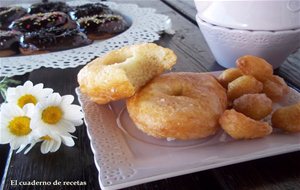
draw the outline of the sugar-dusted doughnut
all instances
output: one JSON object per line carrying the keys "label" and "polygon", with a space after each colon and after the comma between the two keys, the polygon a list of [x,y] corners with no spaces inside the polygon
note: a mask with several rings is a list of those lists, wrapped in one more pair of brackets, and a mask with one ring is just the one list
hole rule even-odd
{"label": "sugar-dusted doughnut", "polygon": [[139,89],[155,76],[172,67],[176,62],[177,57],[171,49],[161,47],[153,43],[146,43],[142,44],[127,46],[117,50],[114,50],[101,57],[94,60],[81,69],[78,75],[78,80],[81,92],[89,96],[91,100],[100,104],[105,104],[111,101],[131,97]]}
{"label": "sugar-dusted doughnut", "polygon": [[138,128],[139,129],[149,135],[160,138],[172,138],[184,140],[203,138],[215,134],[219,128],[218,121],[220,117],[226,108],[227,104],[227,100],[226,91],[211,74],[180,72],[178,73],[170,73],[159,76],[155,78],[133,96],[127,100],[127,108],[130,116]]}

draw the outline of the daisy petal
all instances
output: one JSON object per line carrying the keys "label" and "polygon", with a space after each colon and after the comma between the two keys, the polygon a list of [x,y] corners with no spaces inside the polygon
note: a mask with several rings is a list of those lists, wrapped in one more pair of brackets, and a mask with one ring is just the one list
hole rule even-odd
{"label": "daisy petal", "polygon": [[62,138],[63,145],[64,144],[67,146],[71,147],[75,145],[75,144],[74,140],[70,137],[65,136],[61,136]]}
{"label": "daisy petal", "polygon": [[13,88],[9,87],[6,92],[6,101],[9,103],[15,103],[13,102],[16,92],[15,88]]}
{"label": "daisy petal", "polygon": [[72,103],[74,100],[74,96],[72,95],[66,95],[62,96],[62,104],[66,105],[71,104],[72,104]]}
{"label": "daisy petal", "polygon": [[24,105],[23,109],[25,113],[25,115],[29,117],[33,116],[35,109],[35,108],[34,104],[30,103],[29,103],[25,105]]}
{"label": "daisy petal", "polygon": [[10,142],[13,137],[11,135],[7,130],[8,129],[2,128],[0,128],[0,144],[6,144]]}
{"label": "daisy petal", "polygon": [[22,144],[19,148],[16,153],[20,153],[27,145]]}
{"label": "daisy petal", "polygon": [[[47,88],[43,89],[40,93],[40,97],[41,99],[45,98],[46,98],[51,94],[53,93],[53,89],[49,88]],[[43,100],[39,100],[41,101]]]}
{"label": "daisy petal", "polygon": [[48,153],[50,151],[51,147],[51,142],[50,144],[51,140],[49,141],[50,140],[46,140],[42,143],[41,148],[41,152],[44,154]]}
{"label": "daisy petal", "polygon": [[20,147],[20,143],[16,141],[16,139],[10,142],[10,147],[14,150],[18,149]]}
{"label": "daisy petal", "polygon": [[24,154],[27,154],[34,146],[37,142],[35,141],[36,142],[32,142],[28,148],[24,151]]}
{"label": "daisy petal", "polygon": [[76,129],[74,125],[69,121],[65,120],[63,120],[60,122],[61,128],[62,128],[66,131],[72,133],[76,131]]}
{"label": "daisy petal", "polygon": [[56,140],[52,148],[51,152],[55,152],[59,149],[61,144],[61,140],[57,141]]}
{"label": "daisy petal", "polygon": [[33,88],[33,83],[30,81],[26,81],[23,86],[25,88],[30,89],[28,88]]}
{"label": "daisy petal", "polygon": [[47,99],[47,103],[54,105],[59,105],[61,101],[61,97],[58,93],[54,93],[50,95],[49,95]]}
{"label": "daisy petal", "polygon": [[44,83],[39,83],[40,84],[36,84],[34,87],[33,85],[33,89],[42,90],[44,85],[42,84]]}
{"label": "daisy petal", "polygon": [[48,152],[46,150],[47,146],[47,142],[45,141],[43,142],[42,143],[40,149],[42,154],[46,154]]}
{"label": "daisy petal", "polygon": [[55,144],[55,141],[53,140],[48,140],[48,149],[49,151],[47,152],[51,152],[52,149],[54,144]]}

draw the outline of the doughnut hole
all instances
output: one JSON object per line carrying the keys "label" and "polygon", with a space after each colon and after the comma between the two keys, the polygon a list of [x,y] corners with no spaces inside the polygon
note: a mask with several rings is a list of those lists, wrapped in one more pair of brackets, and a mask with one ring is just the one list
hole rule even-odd
{"label": "doughnut hole", "polygon": [[222,115],[219,120],[219,122],[224,131],[233,138],[236,139],[251,139],[260,138],[269,135],[272,131],[272,127],[266,122],[257,121],[250,118],[241,113],[238,112],[233,109],[229,110],[226,110]]}
{"label": "doughnut hole", "polygon": [[259,57],[254,56],[250,55],[246,55],[237,59],[236,63],[237,67],[241,70],[244,75],[250,75],[254,76],[257,80],[262,81],[264,81],[273,75],[273,68],[271,64],[270,64],[265,60]]}
{"label": "doughnut hole", "polygon": [[231,68],[224,70],[221,74],[220,76],[219,74],[218,80],[223,87],[226,88],[227,88],[228,84],[229,83],[241,76],[243,75],[241,71],[239,70],[241,69],[235,68]]}
{"label": "doughnut hole", "polygon": [[288,106],[277,109],[273,114],[271,119],[273,127],[282,129],[283,130],[287,132],[294,133],[300,132],[300,102],[297,103],[289,106]]}
{"label": "doughnut hole", "polygon": [[246,94],[234,100],[233,104],[233,108],[237,111],[242,113],[247,116],[253,119],[258,120],[262,119],[268,115],[272,112],[272,100],[269,98],[264,94]]}
{"label": "doughnut hole", "polygon": [[245,94],[251,94],[260,93],[263,89],[263,84],[252,76],[248,75],[244,75],[234,80],[228,84],[228,88],[227,93],[229,100],[232,101],[237,98]]}
{"label": "doughnut hole", "polygon": [[110,52],[105,56],[103,57],[102,62],[105,65],[110,65],[119,64],[124,62],[128,59],[132,57],[133,55],[132,51],[130,51],[127,49],[124,51],[117,51],[119,50],[111,52]]}
{"label": "doughnut hole", "polygon": [[273,76],[269,78],[263,82],[263,93],[265,93],[272,101],[277,102],[281,101],[286,94],[288,94],[289,90],[289,88],[285,82],[281,77],[274,75]]}

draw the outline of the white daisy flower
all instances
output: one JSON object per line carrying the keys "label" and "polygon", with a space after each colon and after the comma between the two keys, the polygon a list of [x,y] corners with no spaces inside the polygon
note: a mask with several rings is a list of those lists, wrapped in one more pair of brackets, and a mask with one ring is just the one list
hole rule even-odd
{"label": "white daisy flower", "polygon": [[82,122],[83,114],[80,106],[72,104],[74,97],[71,95],[60,96],[58,93],[54,93],[50,95],[43,101],[38,103],[35,107],[35,111],[32,117],[31,123],[34,123],[35,131],[40,137],[48,135],[51,138],[56,135],[63,136],[70,136],[69,132],[70,133],[76,132],[75,126],[82,125],[83,121]]}
{"label": "white daisy flower", "polygon": [[39,139],[43,140],[42,144],[41,145],[41,151],[44,155],[45,154],[49,152],[55,152],[60,148],[61,144],[61,142],[67,146],[71,147],[75,145],[74,141],[71,136],[60,136],[56,135],[49,137],[51,136],[47,135],[42,137]]}
{"label": "white daisy flower", "polygon": [[30,125],[31,123],[31,117],[34,105],[32,104],[28,104],[22,109],[16,105],[12,104],[4,104],[1,106],[0,119],[0,144],[5,144],[9,143],[12,149],[14,150],[19,148],[19,152],[23,150],[27,145],[32,143],[32,142],[35,138]]}
{"label": "white daisy flower", "polygon": [[23,86],[19,86],[15,87],[16,88],[11,87],[7,89],[6,98],[7,102],[10,103],[17,105],[22,108],[23,108],[23,106],[29,103],[31,103],[35,105],[39,102],[41,101],[53,92],[53,90],[49,88],[43,88],[43,84],[41,83],[33,86],[33,83],[30,81],[26,81]]}

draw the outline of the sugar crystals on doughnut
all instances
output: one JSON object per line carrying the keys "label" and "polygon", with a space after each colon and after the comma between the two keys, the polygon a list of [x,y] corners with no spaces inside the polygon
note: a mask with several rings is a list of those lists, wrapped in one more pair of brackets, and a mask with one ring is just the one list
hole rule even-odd
{"label": "sugar crystals on doughnut", "polygon": [[21,39],[20,46],[20,50],[22,54],[27,55],[45,53],[49,52],[63,50],[78,47],[90,44],[92,41],[88,39],[86,35],[78,30],[79,29],[69,29],[65,30],[55,29],[51,28],[53,29],[45,29],[37,32],[25,33]]}
{"label": "sugar crystals on doughnut", "polygon": [[22,17],[23,16],[27,14],[27,10],[21,7],[16,6],[14,7],[0,7],[0,29],[3,30],[7,30],[10,24],[15,20]]}
{"label": "sugar crystals on doughnut", "polygon": [[69,13],[72,18],[72,19],[76,20],[81,18],[84,17],[88,17],[96,15],[109,14],[113,14],[113,12],[108,6],[101,3],[90,3],[86,4],[78,6],[75,7],[74,10]]}
{"label": "sugar crystals on doughnut", "polygon": [[80,26],[88,36],[91,39],[95,40],[104,39],[110,37],[111,37],[124,31],[128,28],[128,24],[122,16],[118,15],[105,14],[103,15],[95,15],[91,17],[85,17],[78,19],[78,22]]}
{"label": "sugar crystals on doughnut", "polygon": [[26,16],[16,20],[11,24],[10,29],[15,30],[22,32],[30,32],[39,31],[45,29],[53,28],[66,29],[73,29],[78,27],[77,23],[74,21],[70,19],[68,15],[62,12],[53,12],[49,13],[42,13]]}

